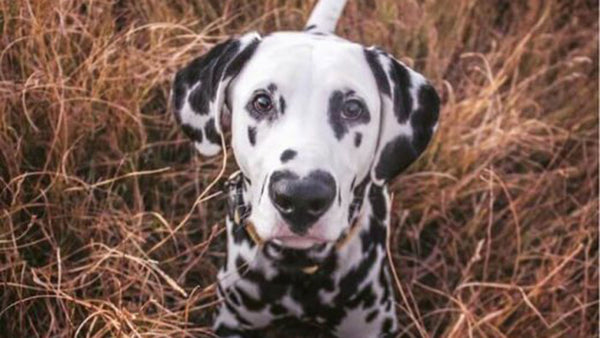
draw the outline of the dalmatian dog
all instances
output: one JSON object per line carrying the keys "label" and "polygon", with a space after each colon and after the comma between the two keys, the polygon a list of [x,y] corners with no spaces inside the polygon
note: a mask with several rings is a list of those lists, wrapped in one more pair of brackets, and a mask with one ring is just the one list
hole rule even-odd
{"label": "dalmatian dog", "polygon": [[171,96],[176,119],[184,132],[203,156],[214,156],[220,152],[225,131],[231,131],[231,148],[240,169],[228,183],[227,260],[218,277],[219,308],[214,325],[215,334],[224,337],[261,337],[263,330],[273,324],[296,320],[314,325],[336,337],[393,337],[398,329],[393,283],[386,254],[386,239],[390,215],[390,201],[387,184],[417,159],[425,149],[436,129],[440,100],[433,86],[421,75],[378,48],[364,46],[335,36],[333,32],[346,0],[321,0],[314,9],[304,31],[275,33],[263,36],[253,32],[222,42],[176,73]]}

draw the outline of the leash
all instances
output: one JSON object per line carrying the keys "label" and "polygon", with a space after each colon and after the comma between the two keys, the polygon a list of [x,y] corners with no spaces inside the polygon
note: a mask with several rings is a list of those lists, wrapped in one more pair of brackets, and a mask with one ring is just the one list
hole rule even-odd
{"label": "leash", "polygon": [[[232,217],[234,224],[243,228],[254,243],[260,248],[264,247],[265,241],[258,235],[254,223],[247,219],[249,212],[242,212],[250,209],[244,202],[243,197],[243,184],[244,178],[242,173],[238,170],[229,177],[225,184],[228,195],[228,202],[232,211]],[[336,251],[342,250],[358,232],[359,228],[359,215],[355,212],[352,218],[350,229],[336,240],[333,245]],[[319,270],[321,264],[316,264],[305,267],[301,269],[304,273],[312,275]],[[363,202],[356,200],[352,202],[357,204],[354,210],[360,210],[360,204]]]}

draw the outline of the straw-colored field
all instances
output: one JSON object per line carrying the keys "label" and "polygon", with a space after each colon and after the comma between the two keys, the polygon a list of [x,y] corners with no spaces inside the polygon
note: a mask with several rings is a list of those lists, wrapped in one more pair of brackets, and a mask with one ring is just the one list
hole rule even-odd
{"label": "straw-colored field", "polygon": [[[0,0],[0,337],[202,336],[208,334],[215,303],[214,277],[224,255],[222,179],[207,190],[222,170],[222,157],[202,159],[195,152],[166,109],[171,77],[177,69],[230,35],[256,29],[262,32],[302,28],[314,1],[254,0],[94,1]],[[342,37],[382,47],[431,78],[443,98],[440,129],[425,155],[391,186],[395,196],[392,224],[391,249],[403,295],[397,304],[405,337],[592,337],[598,332],[598,9],[597,1],[419,0],[350,0],[337,31]],[[225,175],[237,169],[229,157]]]}

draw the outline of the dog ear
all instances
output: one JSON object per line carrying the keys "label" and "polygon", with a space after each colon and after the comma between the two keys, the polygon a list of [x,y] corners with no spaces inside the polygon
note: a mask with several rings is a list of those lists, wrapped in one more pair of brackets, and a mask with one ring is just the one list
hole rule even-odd
{"label": "dog ear", "polygon": [[368,63],[372,70],[380,91],[382,105],[379,141],[371,172],[372,179],[380,184],[389,182],[416,160],[426,148],[436,129],[439,114],[440,100],[433,86],[421,75],[387,54],[375,48],[365,49],[365,55]]}
{"label": "dog ear", "polygon": [[247,61],[251,58],[261,39],[259,33],[249,33],[238,38],[230,39],[213,47],[208,53],[195,59],[184,68],[177,72],[173,84],[171,95],[172,104],[175,116],[183,131],[193,141],[197,150],[204,156],[212,156],[217,154],[221,148],[221,114],[224,105],[227,87],[231,80],[237,76]]}

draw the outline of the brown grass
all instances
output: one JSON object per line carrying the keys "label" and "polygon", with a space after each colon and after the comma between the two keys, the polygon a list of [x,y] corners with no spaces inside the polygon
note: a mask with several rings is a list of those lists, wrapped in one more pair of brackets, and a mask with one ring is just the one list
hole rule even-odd
{"label": "brown grass", "polygon": [[[136,336],[200,336],[208,333],[215,302],[214,285],[216,270],[224,258],[223,203],[219,185],[205,192],[221,168],[222,158],[199,159],[166,110],[169,82],[176,69],[231,34],[257,29],[263,32],[301,28],[314,1],[254,0],[94,1],[0,0],[0,334],[7,337]],[[404,297],[398,307],[405,336],[490,337],[595,337],[598,325],[598,5],[595,1],[350,0],[339,28],[340,36],[384,47],[431,78],[444,98],[440,130],[425,156],[393,184],[395,199],[390,246]],[[230,158],[226,172],[236,170]]]}

